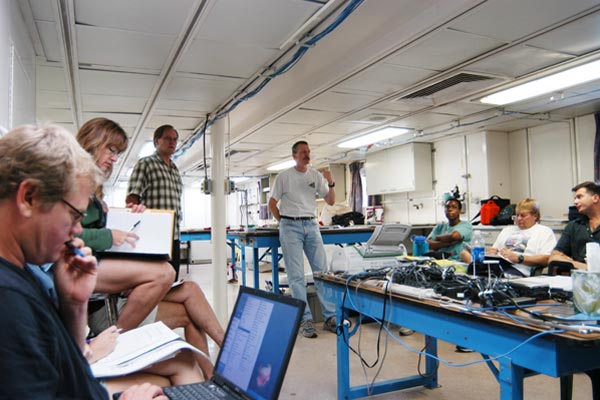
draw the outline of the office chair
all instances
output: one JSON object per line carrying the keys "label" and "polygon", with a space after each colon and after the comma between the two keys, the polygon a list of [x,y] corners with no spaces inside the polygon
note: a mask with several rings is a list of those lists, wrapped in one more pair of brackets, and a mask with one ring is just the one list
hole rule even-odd
{"label": "office chair", "polygon": [[543,270],[547,267],[543,266],[532,266],[530,272],[530,276],[536,276],[543,275]]}
{"label": "office chair", "polygon": [[547,274],[551,276],[558,275],[567,276],[571,276],[571,270],[575,268],[571,262],[561,261],[551,261],[548,265],[548,269]]}
{"label": "office chair", "polygon": [[90,305],[88,306],[90,310],[99,310],[103,306],[105,306],[109,325],[116,325],[119,317],[118,303],[119,295],[117,294],[97,293],[93,293],[89,299]]}

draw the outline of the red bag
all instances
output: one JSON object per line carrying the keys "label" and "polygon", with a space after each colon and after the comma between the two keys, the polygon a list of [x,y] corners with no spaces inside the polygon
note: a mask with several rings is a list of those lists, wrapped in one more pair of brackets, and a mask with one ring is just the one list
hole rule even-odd
{"label": "red bag", "polygon": [[481,225],[490,225],[491,219],[495,217],[500,211],[500,207],[492,200],[490,200],[481,206],[480,212],[481,218]]}

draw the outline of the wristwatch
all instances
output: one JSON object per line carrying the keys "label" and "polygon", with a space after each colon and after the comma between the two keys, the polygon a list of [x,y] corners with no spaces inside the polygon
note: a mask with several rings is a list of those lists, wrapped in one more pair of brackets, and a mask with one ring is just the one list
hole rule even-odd
{"label": "wristwatch", "polygon": [[518,257],[518,263],[523,263],[524,261],[524,255],[520,254]]}
{"label": "wristwatch", "polygon": [[335,187],[335,182],[334,182],[330,184],[328,184],[328,187],[331,188]]}

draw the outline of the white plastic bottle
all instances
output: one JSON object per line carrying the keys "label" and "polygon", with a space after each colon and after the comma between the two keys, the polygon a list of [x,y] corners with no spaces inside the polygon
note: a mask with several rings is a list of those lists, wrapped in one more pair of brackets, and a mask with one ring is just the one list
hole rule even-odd
{"label": "white plastic bottle", "polygon": [[485,257],[485,243],[482,236],[481,231],[475,230],[473,233],[471,244],[471,248],[472,260],[475,265],[482,265]]}

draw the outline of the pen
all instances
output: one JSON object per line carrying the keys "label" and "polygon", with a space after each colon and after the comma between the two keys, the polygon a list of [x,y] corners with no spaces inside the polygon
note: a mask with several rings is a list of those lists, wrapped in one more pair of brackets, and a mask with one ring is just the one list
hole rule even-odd
{"label": "pen", "polygon": [[74,254],[81,257],[85,257],[85,255],[80,249],[76,247],[69,241],[68,240],[65,244]]}
{"label": "pen", "polygon": [[138,221],[134,223],[132,227],[130,228],[130,232],[132,232],[138,227],[141,222],[141,220],[138,220]]}

